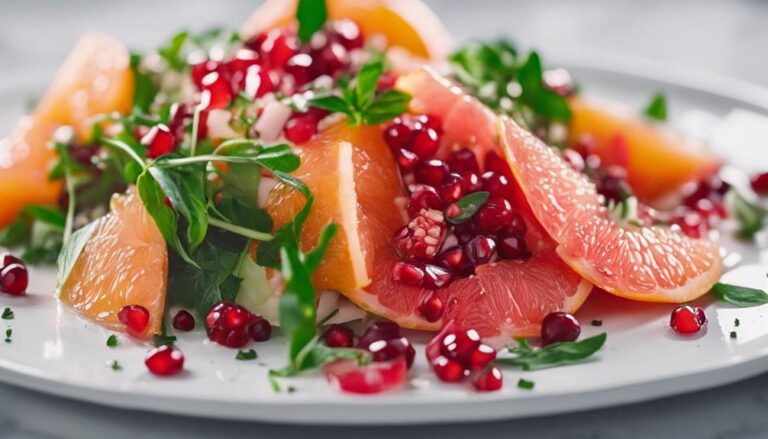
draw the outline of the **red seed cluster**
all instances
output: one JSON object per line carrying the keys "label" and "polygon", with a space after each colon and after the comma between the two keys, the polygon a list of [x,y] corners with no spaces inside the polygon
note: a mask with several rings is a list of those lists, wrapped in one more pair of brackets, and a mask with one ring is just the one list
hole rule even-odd
{"label": "red seed cluster", "polygon": [[449,323],[438,335],[429,342],[426,349],[426,356],[434,372],[441,381],[448,382],[460,382],[469,378],[476,389],[480,391],[492,391],[500,389],[503,383],[501,371],[491,364],[496,358],[496,349],[482,342],[477,332],[472,329],[465,329],[453,323]]}
{"label": "red seed cluster", "polygon": [[361,336],[356,344],[354,344],[354,335],[350,328],[343,325],[331,325],[323,332],[323,340],[329,347],[343,347],[348,348],[353,346],[371,352],[374,362],[386,362],[401,357],[405,357],[407,368],[412,366],[415,356],[415,350],[409,339],[403,336],[398,325],[389,321],[379,321],[371,324]]}
{"label": "red seed cluster", "polygon": [[252,313],[239,304],[222,301],[215,305],[206,316],[206,330],[209,339],[223,346],[234,348],[239,348],[245,346],[251,338],[255,341],[267,341],[271,336],[271,326],[267,320]]}

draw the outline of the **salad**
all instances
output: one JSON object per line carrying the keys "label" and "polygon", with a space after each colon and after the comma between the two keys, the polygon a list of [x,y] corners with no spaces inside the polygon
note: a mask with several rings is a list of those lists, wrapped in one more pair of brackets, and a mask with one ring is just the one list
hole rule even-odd
{"label": "salad", "polygon": [[[577,311],[595,289],[633,301],[670,303],[670,329],[684,335],[698,332],[708,323],[704,309],[687,303],[707,294],[740,307],[768,303],[765,291],[718,282],[724,267],[717,237],[728,232],[750,241],[762,231],[767,211],[759,197],[768,194],[768,173],[753,177],[751,187],[735,187],[720,177],[723,160],[667,126],[667,98],[657,92],[644,110],[618,107],[584,97],[566,69],[545,67],[539,55],[502,40],[455,46],[435,15],[417,0],[268,0],[236,31],[180,32],[152,53],[134,53],[109,36],[89,33],[81,39],[40,101],[0,145],[0,245],[11,250],[0,253],[0,292],[24,296],[28,283],[27,264],[57,264],[59,301],[85,318],[154,346],[144,359],[149,372],[159,376],[176,375],[184,369],[184,353],[174,334],[198,330],[242,360],[257,358],[253,343],[268,343],[278,331],[287,343],[285,366],[270,371],[271,385],[280,392],[292,376],[322,370],[333,388],[350,393],[376,393],[403,388],[417,352],[408,329],[430,334],[424,353],[437,378],[487,392],[503,388],[503,368],[537,369],[571,364],[598,356],[609,334],[582,337]],[[518,388],[533,389],[533,381],[519,380]]]}

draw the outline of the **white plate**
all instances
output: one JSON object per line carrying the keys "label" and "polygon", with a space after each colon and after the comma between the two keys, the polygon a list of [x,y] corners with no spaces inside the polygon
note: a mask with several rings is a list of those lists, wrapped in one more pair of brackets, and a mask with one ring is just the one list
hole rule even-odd
{"label": "white plate", "polygon": [[[120,345],[112,350],[104,344],[110,332],[81,319],[52,299],[56,276],[52,269],[32,268],[29,295],[23,298],[0,296],[0,307],[11,306],[17,315],[14,320],[0,322],[0,331],[13,327],[13,342],[0,344],[0,380],[49,393],[112,406],[197,416],[292,423],[345,424],[394,424],[475,421],[560,413],[638,401],[720,385],[768,371],[768,306],[743,309],[703,302],[710,321],[706,332],[696,337],[678,337],[667,327],[671,305],[636,304],[603,295],[593,295],[578,315],[587,337],[603,330],[609,334],[606,346],[592,362],[535,372],[506,369],[504,390],[489,394],[472,393],[465,386],[439,384],[427,367],[420,349],[408,390],[370,398],[333,393],[319,374],[291,380],[295,393],[274,394],[265,376],[269,368],[283,365],[286,349],[282,339],[250,346],[258,350],[257,361],[235,361],[235,351],[210,344],[202,333],[180,334],[178,344],[187,357],[186,372],[178,377],[159,379],[148,374],[142,360],[149,347],[120,336]],[[586,66],[584,56],[563,61],[588,92],[641,105],[653,90],[666,90],[678,121],[696,129],[718,127],[719,120],[735,107],[768,114],[768,91],[738,83],[684,72],[682,76],[666,66],[644,63],[605,66],[605,57],[599,57],[601,68]],[[768,287],[765,259],[755,247],[729,242],[730,263],[741,257],[741,265],[725,274],[724,281],[762,288]],[[6,133],[35,84],[1,92],[0,127]],[[737,144],[727,145],[734,162],[751,162],[765,154]],[[533,391],[518,389],[515,384],[520,376],[537,383]],[[593,318],[605,322],[600,329],[588,325]],[[115,372],[109,366],[116,359],[124,370]],[[703,130],[708,136],[723,132],[724,128]],[[662,71],[677,79],[659,79],[657,73]],[[739,337],[732,339],[728,335],[736,328]],[[734,318],[739,318],[741,325],[734,329]]]}

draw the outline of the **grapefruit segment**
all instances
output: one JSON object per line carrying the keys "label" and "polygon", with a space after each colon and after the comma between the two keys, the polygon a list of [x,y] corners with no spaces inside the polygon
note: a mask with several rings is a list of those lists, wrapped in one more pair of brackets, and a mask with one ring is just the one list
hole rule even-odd
{"label": "grapefruit segment", "polygon": [[642,199],[649,200],[655,199],[677,189],[686,182],[700,180],[712,175],[721,166],[721,161],[716,157],[706,152],[701,145],[673,135],[658,126],[634,116],[624,109],[597,104],[577,97],[569,100],[573,116],[570,128],[571,141],[577,142],[582,136],[589,135],[594,141],[592,152],[598,155],[603,163],[610,165],[619,165],[627,168],[629,183],[636,195]]}
{"label": "grapefruit segment", "polygon": [[502,118],[501,135],[505,155],[533,213],[547,232],[558,244],[556,251],[570,267],[600,288],[619,296],[637,300],[678,303],[692,300],[706,293],[719,278],[722,270],[722,262],[716,245],[712,241],[691,239],[664,227],[647,227],[623,226],[610,219],[607,209],[601,203],[593,183],[584,175],[575,171],[548,146],[507,118]]}
{"label": "grapefruit segment", "polygon": [[126,327],[118,320],[118,314],[123,307],[129,305],[141,305],[149,311],[149,323],[142,337],[160,333],[165,304],[168,268],[168,256],[165,242],[153,219],[146,210],[135,187],[131,187],[126,193],[113,195],[110,205],[111,212],[100,218],[93,224],[91,233],[69,275],[60,288],[60,298],[61,302],[102,325],[115,330],[123,331]]}

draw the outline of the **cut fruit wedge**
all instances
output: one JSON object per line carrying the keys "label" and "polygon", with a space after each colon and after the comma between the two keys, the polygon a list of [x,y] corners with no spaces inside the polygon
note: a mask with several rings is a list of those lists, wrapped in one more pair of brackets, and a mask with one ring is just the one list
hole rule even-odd
{"label": "cut fruit wedge", "polygon": [[504,153],[516,178],[536,217],[547,232],[558,244],[556,251],[571,268],[599,287],[613,294],[635,300],[678,303],[692,300],[706,293],[719,279],[723,265],[716,245],[712,241],[691,239],[666,227],[638,227],[620,224],[610,219],[608,210],[601,203],[593,183],[586,176],[575,171],[548,146],[507,118],[503,118],[500,125]]}
{"label": "cut fruit wedge", "polygon": [[638,118],[624,108],[597,103],[576,97],[569,100],[573,116],[570,131],[571,140],[576,143],[584,136],[589,136],[594,142],[592,152],[598,155],[604,164],[625,166],[628,172],[628,182],[637,196],[645,200],[653,200],[677,189],[684,183],[701,180],[715,173],[721,165],[721,160],[706,151],[701,144],[674,135],[660,125]]}
{"label": "cut fruit wedge", "polygon": [[87,241],[68,275],[60,287],[60,299],[62,303],[74,309],[84,316],[114,330],[122,331],[126,328],[118,319],[118,312],[126,305],[140,305],[149,311],[149,323],[144,333],[138,335],[146,337],[160,333],[165,304],[168,268],[168,256],[165,242],[154,221],[144,207],[135,187],[131,187],[126,193],[113,195],[110,205],[111,212],[95,221],[90,227]]}
{"label": "cut fruit wedge", "polygon": [[[419,0],[326,0],[329,17],[335,19],[350,19],[356,22],[367,37],[382,35],[386,38],[387,46],[401,47],[411,53],[425,59],[441,60],[448,56],[452,46],[451,37],[435,14],[423,3]],[[269,0],[252,14],[240,29],[240,34],[246,38],[261,32],[295,22],[296,0]]]}

